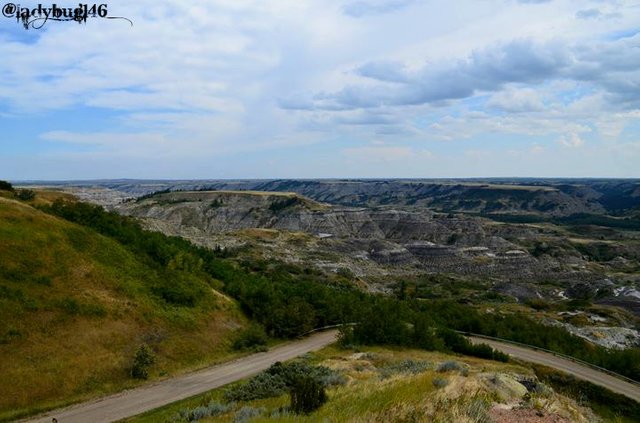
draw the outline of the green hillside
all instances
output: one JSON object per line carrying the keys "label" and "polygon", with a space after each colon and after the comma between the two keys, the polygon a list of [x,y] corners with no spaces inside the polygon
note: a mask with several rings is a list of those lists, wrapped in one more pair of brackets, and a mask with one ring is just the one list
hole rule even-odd
{"label": "green hillside", "polygon": [[[149,344],[157,358],[149,373],[150,379],[173,374],[181,370],[197,367],[228,356],[232,332],[246,323],[236,303],[213,289],[217,282],[196,268],[183,272],[180,257],[174,258],[174,265],[164,268],[126,248],[117,242],[92,230],[44,213],[22,202],[0,196],[0,376],[0,420],[14,418],[24,414],[119,390],[137,383],[130,375],[134,354],[142,344]],[[188,287],[190,295],[185,298],[182,291],[171,291],[177,285]]]}

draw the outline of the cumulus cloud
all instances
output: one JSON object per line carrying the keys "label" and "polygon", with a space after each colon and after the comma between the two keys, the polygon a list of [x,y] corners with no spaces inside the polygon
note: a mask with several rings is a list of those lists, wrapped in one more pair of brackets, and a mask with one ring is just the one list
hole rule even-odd
{"label": "cumulus cloud", "polygon": [[[318,93],[312,98],[288,103],[289,107],[330,109],[337,110],[352,108],[373,108],[385,106],[417,105],[469,98],[481,92],[497,92],[508,84],[540,84],[546,81],[567,79],[586,82],[606,92],[613,102],[620,102],[632,108],[637,107],[640,101],[640,71],[637,65],[640,61],[640,34],[633,37],[591,45],[571,45],[558,41],[540,43],[530,39],[517,40],[472,52],[469,56],[448,63],[430,64],[411,71],[402,63],[384,62],[368,62],[357,68],[355,73],[367,81],[374,81],[378,84],[364,83],[350,84],[332,93]],[[509,100],[503,95],[494,100],[493,106],[517,101],[530,103],[519,105],[525,107],[541,107],[539,101],[533,100],[530,92]]]}
{"label": "cumulus cloud", "polygon": [[[413,162],[415,173],[423,169],[418,159],[449,150],[454,164],[464,148],[436,141],[461,141],[468,150],[483,150],[470,144],[488,142],[526,155],[528,146],[539,142],[541,163],[555,151],[577,154],[597,143],[629,143],[638,132],[632,125],[640,108],[640,36],[635,33],[640,11],[628,2],[598,2],[595,11],[569,3],[525,1],[492,1],[462,0],[454,6],[435,7],[421,0],[331,0],[314,2],[242,0],[214,0],[193,5],[175,0],[161,2],[112,0],[109,13],[130,17],[135,26],[96,19],[84,25],[50,22],[43,31],[26,31],[9,19],[0,20],[0,58],[0,112],[4,141],[14,153],[2,163],[14,166],[18,176],[29,162],[19,158],[37,150],[45,164],[52,151],[66,152],[70,163],[82,157],[102,165],[105,174],[123,162],[149,170],[163,156],[165,165],[189,175],[192,165],[171,165],[169,157],[182,157],[186,163],[200,159],[203,176],[208,169],[243,169],[250,173],[257,167],[243,163],[247,153],[258,152],[285,170],[285,158],[298,163],[308,149],[322,150],[327,156],[355,160],[358,152],[345,147],[367,144],[360,157],[395,157],[400,170],[402,160]],[[325,164],[292,167],[322,175]],[[562,148],[579,144],[588,132],[590,141],[581,149]],[[375,167],[359,166],[362,177]],[[236,163],[223,159],[238,154]],[[374,138],[384,145],[367,145]],[[65,165],[71,178],[75,167]],[[91,167],[77,165],[78,173]],[[268,176],[268,167],[259,175]]]}
{"label": "cumulus cloud", "polygon": [[515,112],[513,113],[523,112],[540,111],[544,109],[544,104],[537,90],[528,88],[526,89],[509,89],[493,95],[487,103],[488,107],[496,108],[506,112]]}
{"label": "cumulus cloud", "polygon": [[595,8],[586,9],[580,10],[576,13],[576,18],[586,20],[594,19],[605,20],[619,18],[621,17],[621,14],[616,12],[611,12],[607,13],[603,12],[599,9]]}

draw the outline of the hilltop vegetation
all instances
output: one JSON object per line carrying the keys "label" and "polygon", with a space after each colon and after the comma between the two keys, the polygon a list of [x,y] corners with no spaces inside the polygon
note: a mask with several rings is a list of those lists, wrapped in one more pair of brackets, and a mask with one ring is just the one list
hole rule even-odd
{"label": "hilltop vegetation", "polygon": [[0,420],[14,418],[24,414],[128,387],[136,383],[131,377],[134,354],[142,344],[148,344],[157,358],[148,375],[153,378],[227,357],[234,330],[244,325],[245,319],[233,301],[223,299],[212,290],[220,285],[207,274],[197,270],[199,263],[185,261],[179,254],[164,257],[167,265],[163,267],[154,259],[138,254],[115,239],[98,234],[95,230],[45,213],[15,200],[0,198],[0,375]]}

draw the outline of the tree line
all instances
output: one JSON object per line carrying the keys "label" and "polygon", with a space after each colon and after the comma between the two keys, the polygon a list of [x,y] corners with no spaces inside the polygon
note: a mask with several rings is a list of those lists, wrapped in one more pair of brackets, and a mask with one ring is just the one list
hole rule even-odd
{"label": "tree line", "polygon": [[223,291],[238,301],[244,312],[271,336],[281,338],[296,337],[314,328],[343,323],[359,323],[341,330],[342,345],[373,344],[396,345],[455,352],[500,360],[507,358],[486,346],[474,346],[454,330],[494,336],[544,348],[575,357],[640,381],[640,349],[609,350],[572,335],[562,328],[542,325],[521,314],[500,315],[483,313],[470,306],[453,301],[397,298],[390,296],[366,293],[353,287],[344,275],[328,275],[318,270],[284,263],[229,257],[229,252],[198,247],[183,239],[145,230],[134,220],[86,203],[59,200],[42,209],[68,220],[91,228],[114,239],[165,273],[167,279],[164,286],[153,291],[167,302],[187,307],[197,302],[201,286],[194,283],[195,275],[206,281],[221,281]]}

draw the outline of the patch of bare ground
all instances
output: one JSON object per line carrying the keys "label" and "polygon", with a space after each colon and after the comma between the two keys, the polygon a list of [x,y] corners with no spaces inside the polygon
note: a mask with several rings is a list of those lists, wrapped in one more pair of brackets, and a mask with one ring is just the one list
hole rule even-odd
{"label": "patch of bare ground", "polygon": [[556,414],[530,408],[506,408],[498,404],[493,407],[490,411],[489,414],[493,422],[498,423],[511,423],[515,422],[522,423],[572,423],[572,420],[565,417],[560,416]]}

